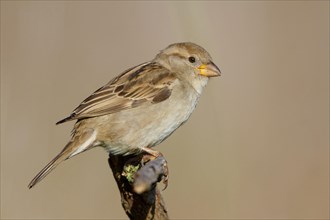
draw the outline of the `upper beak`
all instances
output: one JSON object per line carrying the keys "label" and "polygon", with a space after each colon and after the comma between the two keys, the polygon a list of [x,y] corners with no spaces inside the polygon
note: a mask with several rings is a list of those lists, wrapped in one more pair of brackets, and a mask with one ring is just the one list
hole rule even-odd
{"label": "upper beak", "polygon": [[221,72],[219,68],[211,61],[209,63],[205,65],[205,64],[200,65],[198,68],[200,71],[200,75],[206,76],[209,77],[216,77],[221,75]]}

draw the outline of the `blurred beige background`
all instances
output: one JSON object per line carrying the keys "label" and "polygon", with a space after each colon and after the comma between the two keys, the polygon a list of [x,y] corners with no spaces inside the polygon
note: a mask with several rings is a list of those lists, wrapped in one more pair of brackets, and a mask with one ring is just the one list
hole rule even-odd
{"label": "blurred beige background", "polygon": [[64,163],[32,190],[28,190],[27,185],[37,172],[59,152],[68,140],[73,122],[55,127],[55,122],[69,114],[84,98],[125,69],[153,58],[156,53],[172,42],[191,41],[200,44],[208,50],[223,73],[222,77],[211,80],[196,110],[188,122],[157,148],[165,154],[170,166],[170,180],[168,189],[163,192],[171,218],[176,219],[304,219],[325,219],[329,217],[329,1],[284,1],[154,2],[75,1],[71,2],[51,1],[1,1],[1,219],[127,219],[121,207],[119,194],[107,162],[107,154],[99,148],[80,155]]}

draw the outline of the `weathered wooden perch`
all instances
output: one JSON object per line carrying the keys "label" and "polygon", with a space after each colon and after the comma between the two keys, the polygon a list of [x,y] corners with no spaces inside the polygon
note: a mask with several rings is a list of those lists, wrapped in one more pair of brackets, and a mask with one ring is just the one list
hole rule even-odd
{"label": "weathered wooden perch", "polygon": [[150,220],[148,219],[158,220],[169,219],[165,204],[160,192],[156,185],[160,181],[162,180],[167,172],[166,161],[164,157],[160,156],[153,160],[151,160],[145,163],[146,154],[123,156],[119,155],[111,155],[110,153],[108,161],[119,189],[121,196],[121,202],[124,210],[130,219],[143,220]]}

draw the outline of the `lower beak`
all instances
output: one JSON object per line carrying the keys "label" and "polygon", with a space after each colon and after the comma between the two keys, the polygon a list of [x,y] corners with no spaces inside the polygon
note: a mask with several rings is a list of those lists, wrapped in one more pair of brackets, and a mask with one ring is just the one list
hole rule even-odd
{"label": "lower beak", "polygon": [[219,68],[211,61],[209,63],[205,65],[203,64],[198,67],[198,68],[200,72],[199,74],[204,76],[211,77],[216,77],[221,75],[221,72]]}

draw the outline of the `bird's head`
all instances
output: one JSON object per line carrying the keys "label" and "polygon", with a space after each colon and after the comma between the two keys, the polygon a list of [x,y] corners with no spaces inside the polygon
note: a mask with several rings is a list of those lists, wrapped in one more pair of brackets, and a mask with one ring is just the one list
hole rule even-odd
{"label": "bird's head", "polygon": [[221,72],[219,68],[214,64],[210,55],[205,49],[200,46],[193,43],[187,42],[182,43],[178,43],[172,44],[163,50],[156,56],[155,60],[159,62],[173,72],[184,74],[192,74],[196,77],[213,77],[220,76]]}

